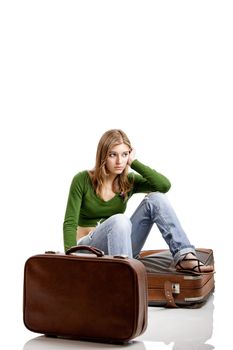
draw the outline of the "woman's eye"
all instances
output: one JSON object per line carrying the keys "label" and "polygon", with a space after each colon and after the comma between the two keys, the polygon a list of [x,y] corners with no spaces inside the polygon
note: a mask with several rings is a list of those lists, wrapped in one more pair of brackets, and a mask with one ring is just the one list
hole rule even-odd
{"label": "woman's eye", "polygon": [[129,153],[128,152],[124,152],[122,156],[125,157],[127,157]]}
{"label": "woman's eye", "polygon": [[[109,157],[112,158],[113,158],[117,157],[117,153],[113,152],[111,152],[110,154],[109,152]],[[129,154],[129,152],[123,152],[121,155],[121,157],[126,158]]]}
{"label": "woman's eye", "polygon": [[110,157],[112,158],[116,156],[116,154],[114,153],[110,153],[109,156]]}

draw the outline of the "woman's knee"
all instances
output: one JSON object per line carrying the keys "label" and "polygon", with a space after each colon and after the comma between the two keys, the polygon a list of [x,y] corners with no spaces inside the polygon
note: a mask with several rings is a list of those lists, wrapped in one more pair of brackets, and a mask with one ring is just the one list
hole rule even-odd
{"label": "woman's knee", "polygon": [[116,231],[117,231],[125,233],[131,234],[132,224],[130,218],[129,218],[124,214],[116,214],[111,217],[111,225],[115,232]]}
{"label": "woman's knee", "polygon": [[156,201],[163,201],[167,200],[166,197],[167,196],[163,193],[159,192],[152,192],[148,194],[147,197],[149,200]]}
{"label": "woman's knee", "polygon": [[147,200],[148,201],[153,205],[155,205],[157,207],[165,206],[168,205],[168,200],[165,194],[160,192],[151,192],[146,196]]}

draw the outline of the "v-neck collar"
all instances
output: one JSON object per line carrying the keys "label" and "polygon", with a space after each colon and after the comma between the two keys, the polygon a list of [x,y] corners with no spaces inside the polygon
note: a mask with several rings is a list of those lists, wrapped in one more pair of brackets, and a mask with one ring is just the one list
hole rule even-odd
{"label": "v-neck collar", "polygon": [[94,195],[98,200],[99,201],[102,203],[107,204],[113,201],[119,196],[119,192],[115,193],[115,195],[110,199],[106,201],[97,195],[93,187],[92,182],[88,171],[89,182],[90,180],[92,190]]}

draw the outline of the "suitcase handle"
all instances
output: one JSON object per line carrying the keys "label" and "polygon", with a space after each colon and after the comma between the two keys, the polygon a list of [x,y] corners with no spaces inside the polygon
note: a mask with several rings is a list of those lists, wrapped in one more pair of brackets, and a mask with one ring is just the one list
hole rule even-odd
{"label": "suitcase handle", "polygon": [[68,255],[74,252],[81,250],[87,250],[91,252],[96,255],[98,256],[96,257],[100,257],[104,256],[104,252],[101,250],[95,247],[83,245],[78,245],[80,246],[73,246],[66,251],[66,255]]}

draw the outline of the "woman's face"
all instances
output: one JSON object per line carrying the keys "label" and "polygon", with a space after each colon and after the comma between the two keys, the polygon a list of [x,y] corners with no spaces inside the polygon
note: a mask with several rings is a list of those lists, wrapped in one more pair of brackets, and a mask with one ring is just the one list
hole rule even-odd
{"label": "woman's face", "polygon": [[122,173],[127,165],[128,159],[129,158],[130,148],[126,144],[122,143],[111,148],[108,154],[106,164],[107,169],[110,174],[115,176]]}

